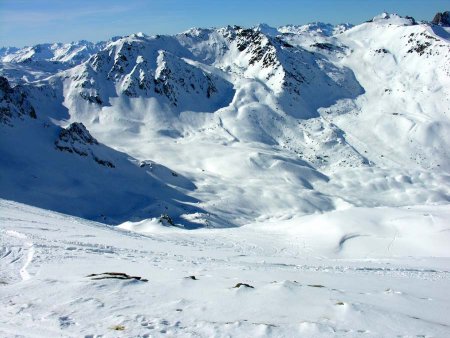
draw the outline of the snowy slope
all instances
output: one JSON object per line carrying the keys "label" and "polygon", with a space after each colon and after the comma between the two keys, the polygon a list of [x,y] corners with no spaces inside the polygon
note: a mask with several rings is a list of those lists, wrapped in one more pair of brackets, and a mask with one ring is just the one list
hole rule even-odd
{"label": "snowy slope", "polygon": [[[450,199],[449,153],[449,41],[434,32],[443,27],[417,23],[412,19],[386,13],[353,28],[349,25],[335,26],[318,23],[301,26],[283,26],[275,30],[264,24],[251,29],[234,26],[215,29],[193,29],[174,36],[150,36],[140,33],[114,39],[101,50],[76,66],[39,75],[39,69],[31,63],[27,71],[38,74],[21,86],[42,120],[65,127],[72,122],[82,122],[98,141],[140,160],[153,160],[176,171],[195,184],[196,190],[180,191],[198,201],[202,210],[201,223],[218,227],[247,224],[256,220],[276,220],[355,206],[363,207],[400,206],[429,203],[447,204]],[[20,82],[13,73],[21,74],[24,64],[3,63],[13,82]]]}
{"label": "snowy slope", "polygon": [[[377,212],[373,209],[357,209],[299,220],[276,224],[252,225],[234,229],[185,231],[146,222],[144,235],[7,201],[0,200],[0,291],[0,335],[6,337],[91,336],[114,337],[163,337],[167,336],[206,337],[325,337],[448,336],[450,324],[448,316],[449,257],[448,207],[387,208]],[[107,272],[124,273],[142,280],[105,274]],[[143,224],[127,225],[134,230]],[[448,258],[431,258],[427,255],[443,256]]]}
{"label": "snowy slope", "polygon": [[[363,24],[350,30],[339,36],[338,40],[350,48],[352,52],[340,62],[351,68],[358,80],[367,92],[354,101],[354,105],[344,109],[346,117],[342,115],[342,104],[331,108],[325,112],[332,116],[332,120],[348,134],[355,138],[355,144],[365,144],[359,151],[366,151],[370,146],[371,160],[390,166],[420,167],[426,169],[440,168],[445,172],[450,171],[450,140],[449,136],[450,92],[450,48],[448,40],[435,35],[431,27],[423,24],[417,25],[412,20],[386,14],[375,18],[372,22]],[[372,128],[363,128],[369,124]]]}
{"label": "snowy slope", "polygon": [[[179,223],[181,214],[199,212],[198,208],[191,206],[196,200],[185,195],[181,190],[186,191],[195,189],[195,185],[176,173],[153,162],[141,163],[125,154],[116,151],[100,143],[92,137],[83,124],[74,122],[64,129],[39,116],[35,112],[26,95],[20,86],[10,88],[6,79],[0,78],[2,86],[0,90],[0,157],[3,159],[0,164],[1,197],[14,200],[111,224],[115,224],[132,219],[157,218],[161,215],[169,213],[175,222]],[[191,222],[183,220],[184,225],[189,226]],[[180,188],[176,190],[166,184]]]}
{"label": "snowy slope", "polygon": [[0,50],[0,303],[0,336],[146,337],[155,336],[245,337],[416,336],[445,337],[450,335],[448,314],[450,199],[450,32],[445,26],[416,22],[411,18],[384,13],[358,26],[316,23],[275,28],[262,24],[250,29],[234,26],[210,29],[194,29],[172,36],[150,36],[140,33],[112,39],[107,43],[46,44],[29,48]]}

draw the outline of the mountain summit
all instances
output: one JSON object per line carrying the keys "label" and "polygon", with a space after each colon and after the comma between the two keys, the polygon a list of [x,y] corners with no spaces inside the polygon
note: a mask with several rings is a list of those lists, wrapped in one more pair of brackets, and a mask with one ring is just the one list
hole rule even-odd
{"label": "mountain summit", "polygon": [[450,11],[444,11],[446,12],[438,13],[436,14],[432,21],[433,24],[445,27],[450,27]]}

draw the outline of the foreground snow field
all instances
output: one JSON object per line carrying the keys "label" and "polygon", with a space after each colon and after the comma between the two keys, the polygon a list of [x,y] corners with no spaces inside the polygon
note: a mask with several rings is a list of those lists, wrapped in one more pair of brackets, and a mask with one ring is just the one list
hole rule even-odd
{"label": "foreground snow field", "polygon": [[450,337],[450,329],[450,49],[450,27],[385,13],[357,26],[316,23],[301,26],[196,28],[171,36],[133,34],[98,43],[43,44],[25,48],[0,48],[0,337],[151,337],[166,336],[199,337],[318,337],[322,336],[415,337]]}
{"label": "foreground snow field", "polygon": [[[182,230],[152,222],[126,223],[117,228],[12,202],[0,200],[1,241],[0,264],[0,337],[157,337],[161,336],[220,337],[368,336],[446,337],[450,335],[449,297],[450,277],[449,227],[450,208],[446,206],[425,206],[373,209],[358,208],[272,223],[253,224],[237,228],[221,229]],[[93,275],[107,272],[119,272],[149,280],[106,278],[123,276]],[[145,233],[130,232],[119,228],[128,228]]]}

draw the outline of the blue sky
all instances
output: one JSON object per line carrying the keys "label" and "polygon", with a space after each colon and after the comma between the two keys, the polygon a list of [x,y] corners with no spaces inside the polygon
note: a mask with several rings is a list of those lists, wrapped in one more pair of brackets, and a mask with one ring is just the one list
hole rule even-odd
{"label": "blue sky", "polygon": [[420,20],[431,20],[436,12],[450,9],[449,0],[236,0],[123,0],[119,1],[113,0],[0,0],[0,46],[21,46],[47,42],[67,42],[84,39],[94,41],[104,40],[116,35],[124,35],[142,31],[148,34],[174,34],[192,27],[210,27],[231,24],[250,26],[263,22],[276,26],[290,23],[301,24],[316,21],[335,23],[348,22],[358,24],[384,11],[413,16]]}

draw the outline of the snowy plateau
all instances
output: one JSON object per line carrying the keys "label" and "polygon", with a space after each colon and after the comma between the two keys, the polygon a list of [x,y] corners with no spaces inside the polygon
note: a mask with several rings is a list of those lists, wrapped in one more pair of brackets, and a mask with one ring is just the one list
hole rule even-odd
{"label": "snowy plateau", "polygon": [[449,12],[444,12],[432,22],[417,22],[413,18],[384,13],[358,26],[315,23],[304,25],[196,28],[173,36],[134,34],[97,43],[84,41],[0,49],[0,337],[450,337],[450,41]]}

